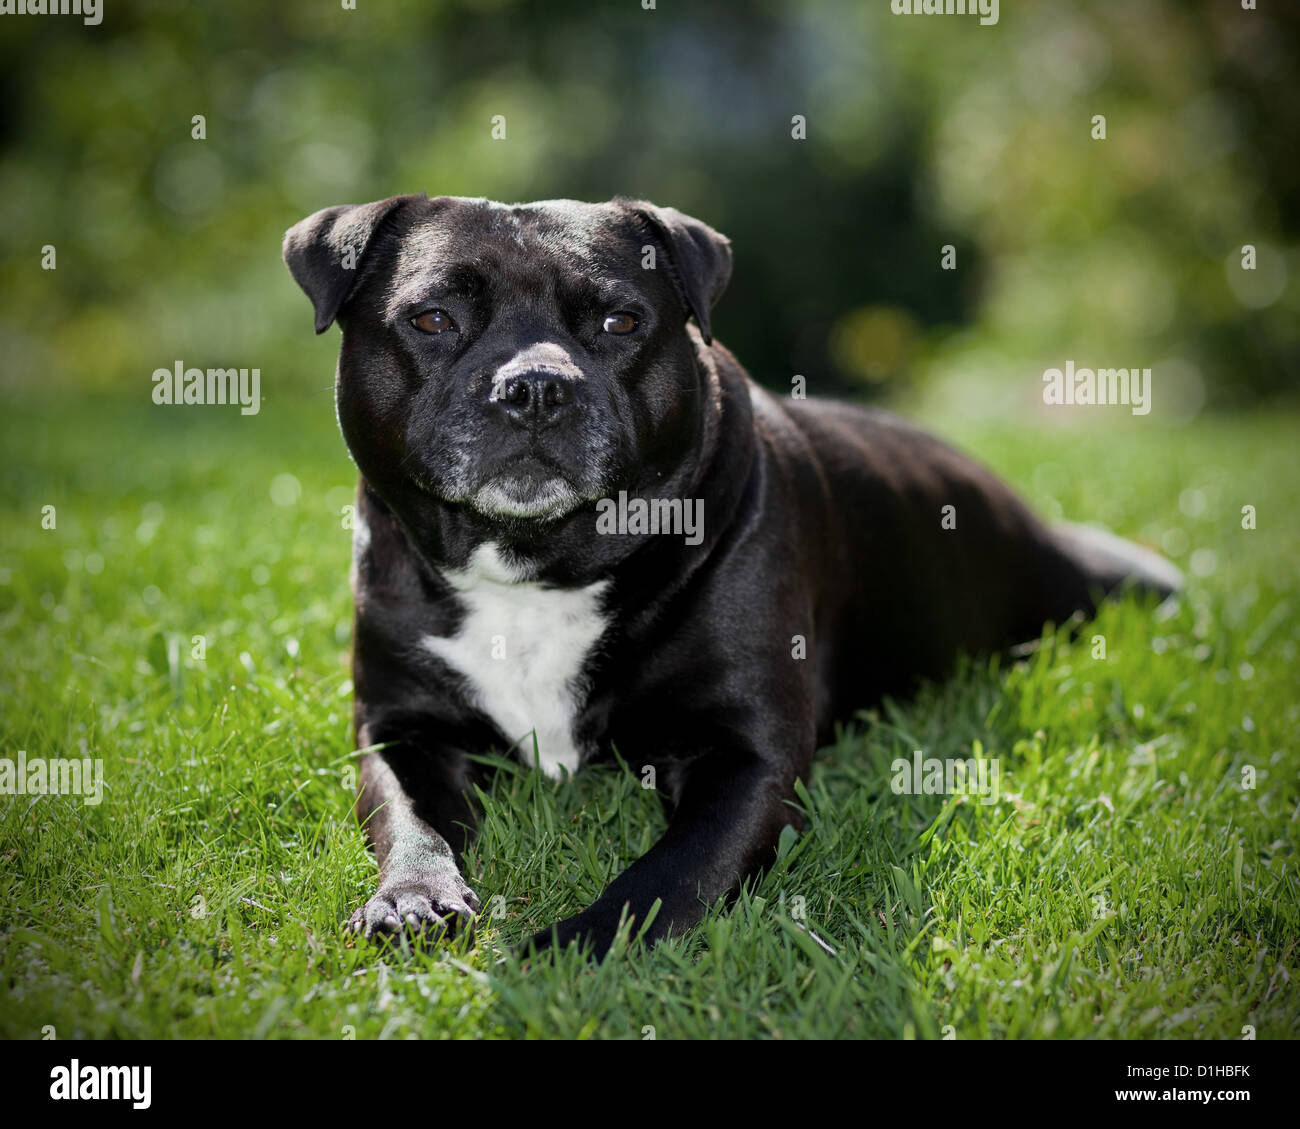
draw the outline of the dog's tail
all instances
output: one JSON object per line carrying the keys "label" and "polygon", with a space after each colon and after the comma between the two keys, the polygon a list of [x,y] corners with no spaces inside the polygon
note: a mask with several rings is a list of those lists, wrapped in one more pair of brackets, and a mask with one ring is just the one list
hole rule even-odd
{"label": "dog's tail", "polygon": [[1155,593],[1163,599],[1181,590],[1184,582],[1183,574],[1175,565],[1159,554],[1099,527],[1065,522],[1053,525],[1051,533],[1058,546],[1083,571],[1085,583],[1090,592],[1098,590],[1104,595],[1118,594],[1126,590]]}

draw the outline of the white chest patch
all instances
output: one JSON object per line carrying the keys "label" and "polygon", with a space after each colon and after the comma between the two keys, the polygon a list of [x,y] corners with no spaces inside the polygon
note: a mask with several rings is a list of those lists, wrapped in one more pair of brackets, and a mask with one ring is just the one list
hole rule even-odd
{"label": "white chest patch", "polygon": [[575,743],[573,728],[583,698],[582,669],[608,623],[600,608],[608,580],[580,589],[560,589],[520,579],[491,543],[479,547],[464,572],[443,572],[465,608],[465,618],[454,637],[424,635],[419,644],[465,678],[478,708],[488,715],[526,763],[533,763],[533,734],[541,767],[550,777],[559,777],[561,767],[572,774],[578,768],[583,750]]}

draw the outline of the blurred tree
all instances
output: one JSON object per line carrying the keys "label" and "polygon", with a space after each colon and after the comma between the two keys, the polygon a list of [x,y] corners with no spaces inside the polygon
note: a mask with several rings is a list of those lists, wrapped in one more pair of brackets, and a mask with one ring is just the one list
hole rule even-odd
{"label": "blurred tree", "polygon": [[[7,385],[136,386],[172,359],[261,365],[273,388],[319,388],[328,347],[303,352],[303,303],[277,260],[281,232],[311,209],[417,190],[505,199],[644,197],[696,214],[733,238],[737,271],[714,321],[719,335],[762,379],[780,388],[801,373],[812,391],[883,393],[911,382],[956,382],[972,400],[1000,387],[1035,388],[1033,374],[1070,356],[1113,364],[1161,362],[1213,406],[1294,390],[1300,370],[1296,244],[1300,197],[1296,141],[1297,6],[1191,5],[1174,0],[1004,4],[996,27],[962,17],[893,17],[887,2],[662,0],[650,11],[637,0],[361,0],[354,12],[331,0],[193,2],[106,0],[103,24],[87,27],[74,17],[4,17],[0,24],[1,346]],[[57,270],[40,270],[42,246],[57,247]],[[1241,247],[1256,246],[1256,270],[1242,271]],[[1106,141],[1090,136],[1095,114],[1107,116]],[[505,116],[506,139],[492,139],[493,116]],[[206,140],[192,138],[193,116],[204,115]],[[806,122],[806,140],[791,136],[796,114]]]}

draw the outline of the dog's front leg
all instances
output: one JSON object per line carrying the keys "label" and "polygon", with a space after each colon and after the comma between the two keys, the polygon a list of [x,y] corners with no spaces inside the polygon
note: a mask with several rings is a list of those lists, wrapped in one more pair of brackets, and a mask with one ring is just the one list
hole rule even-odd
{"label": "dog's front leg", "polygon": [[772,864],[782,828],[801,824],[801,813],[787,802],[794,799],[792,769],[766,763],[758,757],[718,752],[706,754],[685,768],[674,792],[677,800],[666,833],[647,854],[632,865],[587,909],[533,936],[524,950],[533,952],[577,941],[600,960],[613,942],[624,907],[635,922],[644,922],[657,898],[661,908],[643,938],[648,942],[696,924],[711,903],[738,890],[743,881]]}
{"label": "dog's front leg", "polygon": [[458,864],[475,817],[467,797],[470,781],[463,756],[455,751],[425,748],[421,742],[403,739],[362,757],[358,814],[373,847],[381,872],[377,891],[350,919],[349,928],[368,937],[400,934],[404,931],[437,936],[470,930],[480,901],[462,877]]}

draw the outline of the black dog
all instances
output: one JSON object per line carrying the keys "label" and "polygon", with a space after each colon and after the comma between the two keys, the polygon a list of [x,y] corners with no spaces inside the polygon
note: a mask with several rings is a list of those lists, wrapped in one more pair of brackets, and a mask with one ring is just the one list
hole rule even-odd
{"label": "black dog", "polygon": [[586,910],[534,936],[533,948],[578,940],[603,955],[625,910],[642,923],[657,898],[663,904],[646,937],[681,929],[771,861],[782,827],[800,822],[792,790],[837,718],[948,671],[957,653],[1004,649],[1066,619],[1126,581],[1167,595],[1180,574],[1160,556],[1099,531],[1042,525],[1006,486],[978,465],[895,417],[842,404],[779,398],[760,389],[710,333],[709,313],[731,273],[728,240],[694,218],[642,202],[519,204],[419,195],[320,211],[287,232],[284,259],[313,303],[318,334],[337,319],[344,330],[337,379],[338,420],[361,475],[355,548],[355,726],[363,757],[360,812],[381,866],[379,889],[350,922],[367,935],[466,927],[479,904],[457,867],[475,819],[469,796],[480,775],[465,753],[514,748],[554,776],[614,749],[640,773],[650,766],[671,816],[665,836]]}

